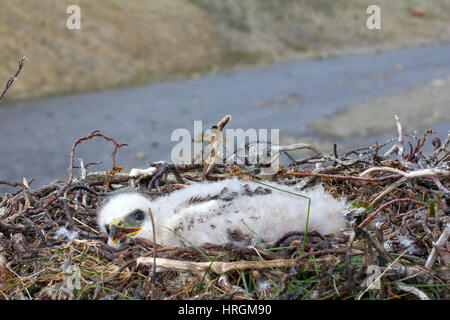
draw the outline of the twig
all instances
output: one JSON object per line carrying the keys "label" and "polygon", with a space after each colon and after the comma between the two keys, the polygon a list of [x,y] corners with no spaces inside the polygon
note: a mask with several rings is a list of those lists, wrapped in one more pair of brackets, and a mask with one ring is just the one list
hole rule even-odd
{"label": "twig", "polygon": [[411,161],[414,157],[417,152],[421,149],[425,141],[427,135],[434,132],[430,129],[427,129],[422,138],[420,142],[419,141],[415,149],[411,151],[410,155],[408,156],[408,160]]}
{"label": "twig", "polygon": [[359,159],[353,159],[347,162],[345,162],[335,157],[321,151],[313,145],[312,144],[300,143],[295,143],[297,144],[285,145],[275,145],[271,147],[271,148],[273,152],[292,151],[302,149],[308,149],[312,151],[321,157],[337,163],[345,167],[360,161]]}
{"label": "twig", "polygon": [[214,261],[212,262],[197,262],[185,261],[162,258],[139,257],[137,260],[137,265],[153,265],[156,263],[157,266],[162,268],[179,271],[189,271],[197,274],[208,270],[209,269],[220,275],[231,271],[240,270],[254,269],[277,268],[291,267],[295,261],[294,259],[264,260],[266,261],[247,261],[225,262]]}
{"label": "twig", "polygon": [[300,176],[309,176],[320,177],[330,179],[351,180],[357,180],[369,182],[376,182],[388,180],[398,178],[398,176],[394,175],[393,175],[382,177],[373,178],[357,176],[345,176],[341,175],[325,174],[316,173],[304,172],[288,172],[287,175]]}
{"label": "twig", "polygon": [[449,190],[443,185],[442,184],[438,178],[436,177],[431,177],[431,178],[437,187],[445,194],[450,194],[450,190]]}
{"label": "twig", "polygon": [[[113,170],[115,166],[115,156],[118,149],[124,146],[128,146],[128,144],[120,144],[115,140],[114,139],[104,135],[97,130],[86,136],[80,138],[75,141],[72,147],[70,155],[70,164],[68,169],[69,173],[69,177],[67,182],[67,186],[68,186],[72,183],[73,175],[73,171],[74,153],[76,146],[83,141],[90,139],[97,136],[102,137],[107,140],[113,142],[115,146],[114,150],[111,155],[112,156],[113,164]],[[108,179],[108,175],[106,179],[107,181]]]}
{"label": "twig", "polygon": [[27,188],[23,182],[18,182],[20,181],[14,182],[13,182],[5,180],[0,180],[0,184],[7,185],[14,187],[21,187],[23,189],[27,189]]}
{"label": "twig", "polygon": [[7,262],[5,257],[2,252],[3,252],[3,249],[0,249],[0,284],[3,283],[6,278],[6,264]]}
{"label": "twig", "polygon": [[5,236],[9,238],[10,231],[16,231],[14,232],[24,233],[29,229],[28,226],[26,226],[22,224],[16,223],[12,224],[8,224],[1,221],[0,222],[0,232],[2,232]]}
{"label": "twig", "polygon": [[446,150],[446,148],[450,143],[450,131],[449,129],[447,136],[447,137],[443,144],[442,144],[437,148],[436,149],[433,153],[432,159],[437,159],[437,157],[439,154],[441,152],[445,150]]}
{"label": "twig", "polygon": [[450,170],[441,169],[435,168],[430,168],[417,170],[410,172],[405,172],[401,170],[389,167],[373,167],[366,170],[360,174],[360,177],[364,176],[372,172],[377,171],[385,171],[392,172],[398,174],[402,176],[402,178],[393,183],[382,192],[372,201],[372,205],[382,198],[392,190],[407,182],[408,180],[418,178],[431,178],[438,188],[447,193],[448,190],[441,184],[439,180],[436,180],[438,176],[450,177]]}
{"label": "twig", "polygon": [[22,182],[12,182],[4,180],[0,180],[0,184],[4,184],[9,185],[14,187],[16,186],[20,186],[25,194],[27,198],[27,201],[31,201],[32,199],[32,195],[29,186],[34,180],[33,178],[29,183],[25,177],[23,177]]}
{"label": "twig", "polygon": [[408,181],[408,178],[404,177],[402,177],[402,178],[396,181],[383,190],[375,199],[371,201],[371,202],[372,207],[376,203],[382,198],[393,190],[402,185]]}
{"label": "twig", "polygon": [[397,257],[375,280],[356,298],[356,300],[360,300],[365,293],[374,285],[378,283],[379,283],[379,281],[386,273],[388,271],[395,265],[406,252],[405,250],[404,252]]}
{"label": "twig", "polygon": [[402,159],[403,161],[403,154],[404,150],[403,141],[403,132],[401,124],[397,115],[395,115],[396,125],[397,123],[398,137],[397,145],[398,149],[398,154],[399,160]]}
{"label": "twig", "polygon": [[[349,236],[348,242],[347,243],[347,247],[345,255],[345,261],[350,261],[351,257],[353,244],[356,238],[356,233],[354,229]],[[345,269],[345,274],[347,278],[351,279],[352,271],[353,267],[351,263],[347,263]]]}
{"label": "twig", "polygon": [[366,229],[362,228],[356,228],[354,233],[358,236],[363,238],[370,242],[374,247],[382,258],[387,262],[391,262],[394,260],[389,255],[381,242],[377,239],[372,236]]}
{"label": "twig", "polygon": [[[333,154],[336,159],[338,158],[337,149],[337,145],[335,141],[333,141]],[[337,166],[335,165],[337,164],[335,160],[333,163],[333,166]]]}
{"label": "twig", "polygon": [[151,218],[152,227],[153,239],[153,261],[152,276],[152,280],[155,280],[156,274],[156,234],[154,220],[151,208],[148,208],[149,214]]}
{"label": "twig", "polygon": [[438,251],[436,250],[436,246],[440,246],[444,245],[447,241],[449,237],[450,230],[450,226],[448,223],[437,241],[433,244],[433,248],[425,264],[425,268],[431,269],[437,257]]}
{"label": "twig", "polygon": [[18,68],[16,72],[8,81],[4,89],[0,95],[0,100],[1,100],[8,90],[17,79],[17,78],[21,71],[27,58],[24,56],[19,60],[19,64]]}
{"label": "twig", "polygon": [[111,280],[120,274],[126,268],[136,262],[135,261],[134,259],[127,262],[126,262],[114,272],[115,273],[105,279],[104,282],[107,282]]}
{"label": "twig", "polygon": [[427,178],[435,176],[441,176],[450,177],[450,172],[449,170],[434,168],[430,168],[418,170],[407,172],[397,169],[389,167],[373,167],[366,170],[359,175],[361,177],[366,175],[374,171],[386,171],[398,174],[404,177],[409,179],[418,178]]}
{"label": "twig", "polygon": [[430,300],[430,298],[422,291],[415,287],[404,285],[406,284],[399,283],[395,283],[395,284],[400,290],[413,294],[422,300]]}
{"label": "twig", "polygon": [[100,234],[100,232],[94,229],[88,225],[86,224],[74,217],[72,217],[73,220],[84,226],[92,231],[97,234]]}
{"label": "twig", "polygon": [[[259,250],[252,247],[247,247],[241,246],[230,242],[225,244],[217,245],[218,244],[205,243],[200,246],[201,249],[205,249],[219,251],[225,251],[230,252],[230,254],[242,257],[250,256],[255,254],[255,250]],[[259,251],[257,255],[262,255],[268,259],[272,260],[276,260],[277,256],[274,252],[267,251]],[[180,251],[186,250],[190,250],[197,251],[196,248],[190,247],[182,247],[184,248],[179,248],[175,251],[182,250]],[[175,252],[172,254],[175,255]]]}
{"label": "twig", "polygon": [[386,203],[382,205],[375,211],[368,216],[367,216],[365,220],[361,222],[358,226],[358,228],[362,228],[364,226],[375,216],[383,209],[388,206],[394,203],[399,202],[405,202],[407,201],[422,205],[428,205],[424,202],[409,198],[401,198],[399,199],[395,199]]}
{"label": "twig", "polygon": [[83,190],[88,192],[96,196],[100,196],[104,193],[99,193],[84,185],[73,185],[69,187],[65,190],[65,193],[70,193],[71,191],[78,190]]}

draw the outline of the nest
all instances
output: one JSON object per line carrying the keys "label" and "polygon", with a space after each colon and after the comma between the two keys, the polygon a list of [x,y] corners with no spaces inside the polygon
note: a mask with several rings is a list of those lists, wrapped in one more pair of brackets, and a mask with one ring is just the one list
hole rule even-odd
{"label": "nest", "polygon": [[[165,163],[152,163],[158,169],[151,173],[133,176],[123,173],[115,161],[115,154],[122,145],[97,131],[76,141],[72,148],[68,180],[55,182],[32,191],[26,180],[19,182],[0,181],[0,183],[20,187],[17,193],[0,195],[0,299],[274,299],[448,299],[448,270],[450,259],[448,242],[450,205],[449,190],[450,181],[448,139],[443,143],[433,138],[434,152],[425,157],[421,150],[431,129],[421,137],[405,136],[397,119],[399,135],[383,144],[376,144],[368,147],[327,154],[308,144],[277,146],[280,153],[296,149],[309,149],[312,155],[280,168],[276,174],[263,176],[245,166],[217,164],[217,154],[212,152],[208,163],[196,165],[173,165]],[[106,244],[106,236],[100,233],[96,221],[96,209],[106,195],[118,189],[130,186],[140,189],[154,199],[179,188],[191,181],[226,179],[233,176],[245,180],[250,179],[272,181],[297,186],[298,190],[320,183],[335,197],[344,198],[353,204],[348,216],[349,228],[340,236],[324,236],[314,231],[304,234],[298,229],[286,234],[268,248],[242,247],[235,244],[206,244],[196,247],[165,248],[141,238],[134,238],[124,250],[117,251]],[[113,143],[115,147],[112,155],[113,165],[109,172],[88,172],[88,165],[81,164],[80,177],[73,178],[73,156],[77,144],[94,137],[101,137]],[[410,152],[405,152],[404,137],[409,138]]]}

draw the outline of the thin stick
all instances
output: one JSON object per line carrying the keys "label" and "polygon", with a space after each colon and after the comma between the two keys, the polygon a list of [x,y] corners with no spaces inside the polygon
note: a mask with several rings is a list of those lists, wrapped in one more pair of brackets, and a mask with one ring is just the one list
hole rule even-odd
{"label": "thin stick", "polygon": [[422,300],[430,300],[430,298],[422,291],[417,288],[410,286],[405,285],[401,283],[396,283],[396,285],[400,290],[413,294]]}
{"label": "thin stick", "polygon": [[204,272],[209,269],[220,275],[231,271],[240,270],[254,269],[277,268],[289,267],[293,265],[296,259],[280,259],[276,260],[254,261],[218,262],[220,261],[206,262],[197,262],[185,261],[162,258],[139,257],[137,260],[137,265],[152,265],[172,270],[185,271],[189,271],[195,273]]}
{"label": "thin stick", "polygon": [[435,184],[442,192],[446,194],[450,194],[450,190],[449,190],[444,186],[442,184],[439,179],[435,177],[431,177],[431,178]]}
{"label": "thin stick", "polygon": [[[382,205],[375,211],[368,216],[367,216],[365,220],[361,222],[358,226],[358,228],[362,228],[364,226],[375,216],[383,209],[388,206],[394,203],[399,202],[403,202],[407,201],[415,203],[421,205],[426,205],[426,203],[424,202],[409,198],[402,198],[398,199],[395,199],[386,203]],[[375,201],[374,199],[373,203]]]}
{"label": "thin stick", "polygon": [[397,262],[407,251],[406,250],[398,256],[376,279],[358,296],[356,300],[360,300],[365,293],[375,284],[379,282],[379,281],[384,275],[388,271],[394,266]]}
{"label": "thin stick", "polygon": [[363,228],[356,228],[355,232],[357,236],[367,239],[373,246],[377,251],[382,258],[387,262],[392,262],[394,259],[391,257],[389,255],[381,242],[370,234],[368,231]]}
{"label": "thin stick", "polygon": [[449,237],[450,230],[450,226],[448,223],[438,240],[433,244],[433,248],[425,264],[425,268],[431,269],[437,257],[438,251],[436,250],[436,246],[440,246],[444,245],[447,241]]}
{"label": "thin stick", "polygon": [[395,168],[387,167],[372,167],[363,172],[358,176],[362,177],[374,171],[386,171],[398,174],[404,177],[409,179],[418,178],[425,178],[429,177],[438,176],[450,177],[450,170],[441,169],[435,168],[431,168],[418,170],[407,172]]}
{"label": "thin stick", "polygon": [[291,151],[302,149],[308,149],[312,151],[321,157],[329,160],[339,164],[345,167],[346,166],[350,165],[351,163],[355,161],[359,161],[359,159],[353,160],[352,159],[350,163],[346,163],[335,157],[321,151],[318,148],[311,144],[301,143],[294,143],[296,144],[286,145],[280,145],[272,146],[271,148],[274,152]]}
{"label": "thin stick", "polygon": [[446,148],[450,143],[450,131],[449,129],[447,136],[447,137],[443,144],[440,145],[433,153],[432,159],[436,159],[440,152],[444,151]]}
{"label": "thin stick", "polygon": [[24,183],[19,181],[15,182],[11,182],[6,180],[0,180],[0,184],[8,185],[14,187],[22,187],[20,188],[24,189],[28,188],[24,185]]}
{"label": "thin stick", "polygon": [[74,217],[72,217],[73,220],[84,226],[94,232],[98,234],[100,234],[100,232],[94,229],[88,225],[87,225],[81,221]]}
{"label": "thin stick", "polygon": [[[113,142],[115,146],[115,148],[111,155],[112,156],[113,164],[113,170],[115,166],[115,156],[117,152],[118,149],[124,146],[127,146],[127,144],[120,144],[115,140],[114,139],[104,135],[97,130],[84,137],[82,137],[76,140],[73,145],[71,150],[70,157],[70,164],[68,169],[69,173],[69,177],[68,180],[67,185],[70,185],[72,183],[73,175],[73,171],[74,153],[76,146],[83,141],[86,140],[90,139],[97,136],[102,137],[107,140]],[[108,180],[108,174],[106,180]]]}
{"label": "thin stick", "polygon": [[373,200],[372,199],[371,205],[373,206],[382,198],[396,188],[405,183],[409,180],[407,179],[409,178],[403,177],[393,183],[387,187]]}
{"label": "thin stick", "polygon": [[357,176],[345,176],[341,175],[325,174],[316,173],[302,172],[288,172],[287,175],[300,176],[310,176],[326,178],[332,179],[351,180],[359,180],[369,182],[377,182],[396,178],[399,176],[393,175],[392,175],[384,177],[373,178]]}
{"label": "thin stick", "polygon": [[27,58],[24,56],[19,60],[19,64],[18,68],[16,72],[8,81],[4,89],[0,95],[0,100],[1,100],[8,90],[17,79],[17,78],[21,71]]}
{"label": "thin stick", "polygon": [[153,261],[152,276],[152,280],[155,280],[156,274],[156,240],[155,227],[154,220],[152,212],[150,208],[148,208],[149,214],[151,218],[152,225],[153,239]]}
{"label": "thin stick", "polygon": [[[338,158],[337,149],[337,145],[335,141],[333,141],[333,153],[335,158]],[[334,161],[333,164],[333,166],[336,166],[336,161]]]}
{"label": "thin stick", "polygon": [[400,161],[403,160],[404,145],[403,144],[403,132],[401,124],[397,115],[395,115],[396,125],[397,123],[398,135],[398,140],[397,144],[398,148],[398,156]]}
{"label": "thin stick", "polygon": [[372,201],[372,205],[374,204],[392,190],[396,188],[411,179],[418,178],[431,178],[440,189],[446,193],[448,191],[440,182],[437,178],[439,176],[450,177],[450,170],[440,169],[436,168],[432,168],[417,170],[409,172],[404,172],[404,171],[389,167],[373,167],[366,170],[359,175],[361,177],[366,175],[374,171],[386,171],[398,174],[402,176],[402,178],[393,183],[382,192]]}
{"label": "thin stick", "polygon": [[409,156],[408,155],[408,160],[411,161],[417,153],[423,146],[427,135],[434,132],[432,131],[434,130],[426,128],[427,129],[422,138],[420,142],[418,142],[417,146],[411,152]]}

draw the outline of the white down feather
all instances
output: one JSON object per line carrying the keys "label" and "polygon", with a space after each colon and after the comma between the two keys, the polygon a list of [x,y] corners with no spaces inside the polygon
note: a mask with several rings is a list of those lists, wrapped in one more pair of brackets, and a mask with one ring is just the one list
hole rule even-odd
{"label": "white down feather", "polygon": [[[105,225],[109,225],[114,218],[122,218],[136,209],[140,209],[147,213],[150,207],[154,218],[156,231],[156,243],[165,246],[181,246],[183,238],[192,244],[197,245],[207,242],[219,244],[234,241],[240,241],[244,238],[268,242],[275,241],[288,231],[304,231],[306,226],[308,207],[308,200],[295,195],[262,186],[257,183],[235,179],[229,179],[216,182],[193,183],[185,188],[159,198],[153,201],[140,193],[134,192],[118,194],[105,201],[98,214],[98,223],[101,229],[106,232]],[[316,230],[323,234],[337,234],[345,226],[346,222],[343,216],[347,208],[345,201],[335,199],[320,186],[299,193],[292,187],[271,183],[266,184],[311,198],[311,205],[308,224],[308,230]],[[142,225],[142,230],[136,236],[153,240],[151,219],[148,214]],[[202,198],[215,198],[208,200]]]}

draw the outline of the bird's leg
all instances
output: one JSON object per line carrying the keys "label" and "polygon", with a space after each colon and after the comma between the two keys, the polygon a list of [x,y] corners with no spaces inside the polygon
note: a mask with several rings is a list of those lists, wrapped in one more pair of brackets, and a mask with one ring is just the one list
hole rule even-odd
{"label": "bird's leg", "polygon": [[167,171],[164,173],[164,179],[166,186],[168,183],[168,178],[169,170],[165,170]]}
{"label": "bird's leg", "polygon": [[161,177],[164,173],[165,171],[164,166],[161,166],[153,176],[153,177],[149,183],[148,186],[148,191],[151,191],[152,188],[155,187],[157,188],[158,192],[160,192],[159,185]]}
{"label": "bird's leg", "polygon": [[154,186],[155,186],[159,194],[160,193],[161,193],[160,185],[161,183],[161,177],[157,177],[159,178],[156,178],[154,182]]}
{"label": "bird's leg", "polygon": [[165,183],[167,184],[169,171],[173,173],[178,183],[183,184],[184,184],[184,181],[178,171],[176,167],[173,163],[165,162],[167,163],[162,164],[158,170],[154,175],[148,186],[148,190],[150,191],[155,186],[159,193],[161,191],[159,187],[163,179],[164,176],[165,178]]}
{"label": "bird's leg", "polygon": [[296,161],[288,152],[284,151],[281,152],[286,155],[289,159],[291,162],[290,166],[294,166],[295,167],[297,166]]}
{"label": "bird's leg", "polygon": [[[286,233],[273,244],[274,249],[275,248],[280,247],[284,242],[290,238],[295,237],[302,237],[305,235],[304,232],[300,231],[291,231]],[[315,230],[309,230],[306,235],[310,238],[313,237],[318,237],[320,240],[325,241],[327,240],[324,236],[317,231]],[[311,243],[308,244],[311,245]]]}
{"label": "bird's leg", "polygon": [[174,175],[176,180],[177,180],[177,183],[182,184],[184,184],[184,181],[175,165],[173,164],[171,164],[171,170]]}

